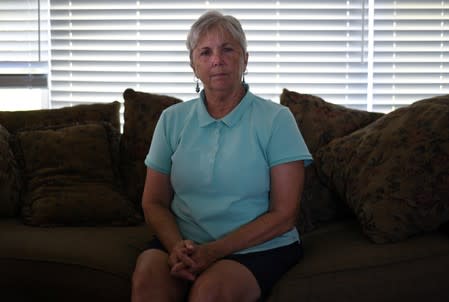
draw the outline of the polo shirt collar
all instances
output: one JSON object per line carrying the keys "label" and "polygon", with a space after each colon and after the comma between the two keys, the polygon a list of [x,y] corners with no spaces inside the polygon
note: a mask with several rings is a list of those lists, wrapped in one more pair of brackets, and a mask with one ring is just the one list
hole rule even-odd
{"label": "polo shirt collar", "polygon": [[199,100],[197,108],[197,111],[199,122],[200,127],[205,127],[209,125],[218,121],[223,122],[226,126],[230,127],[234,127],[239,121],[242,117],[251,103],[252,99],[253,99],[252,94],[249,90],[249,85],[245,83],[244,86],[246,92],[244,96],[238,105],[229,113],[224,117],[220,119],[214,119],[208,112],[205,105],[205,97],[204,90],[201,91]]}

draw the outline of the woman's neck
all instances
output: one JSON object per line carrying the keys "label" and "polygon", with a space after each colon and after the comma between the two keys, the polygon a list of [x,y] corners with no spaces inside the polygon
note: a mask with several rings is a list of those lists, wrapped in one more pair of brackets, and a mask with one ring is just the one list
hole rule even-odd
{"label": "woman's neck", "polygon": [[231,93],[227,92],[223,93],[215,91],[211,91],[205,90],[205,97],[206,95],[205,105],[209,114],[214,118],[218,119],[222,118],[232,111],[241,101],[245,94],[245,89],[243,85],[240,85],[238,89],[236,89]]}

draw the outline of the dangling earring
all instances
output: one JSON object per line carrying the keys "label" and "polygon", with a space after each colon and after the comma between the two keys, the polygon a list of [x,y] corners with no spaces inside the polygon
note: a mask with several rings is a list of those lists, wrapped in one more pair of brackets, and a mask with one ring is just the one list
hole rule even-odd
{"label": "dangling earring", "polygon": [[199,80],[196,76],[195,74],[194,79],[195,83],[196,81],[196,85],[195,89],[196,93],[199,93],[200,89],[199,82]]}
{"label": "dangling earring", "polygon": [[199,85],[199,81],[197,79],[196,82],[196,88],[195,89],[196,93],[199,93],[200,89]]}
{"label": "dangling earring", "polygon": [[242,77],[242,84],[246,84],[245,79],[245,75],[248,73],[246,69],[245,70]]}

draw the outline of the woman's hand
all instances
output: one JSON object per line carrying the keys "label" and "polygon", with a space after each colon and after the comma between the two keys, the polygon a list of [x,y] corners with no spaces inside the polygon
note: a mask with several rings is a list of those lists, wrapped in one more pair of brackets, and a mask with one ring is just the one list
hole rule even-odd
{"label": "woman's hand", "polygon": [[191,254],[191,258],[196,265],[192,267],[195,273],[199,274],[205,270],[218,260],[221,257],[215,248],[213,248],[213,242],[208,244],[198,245],[194,245],[193,253]]}
{"label": "woman's hand", "polygon": [[172,275],[187,280],[194,281],[198,275],[212,265],[219,257],[215,250],[208,244],[202,245],[198,245],[189,240],[185,240],[179,242],[173,249],[169,257],[169,263]]}
{"label": "woman's hand", "polygon": [[196,275],[193,269],[196,265],[191,256],[194,251],[194,243],[189,240],[181,240],[175,245],[169,255],[168,263],[171,269],[171,274],[176,277],[192,281],[196,279]]}

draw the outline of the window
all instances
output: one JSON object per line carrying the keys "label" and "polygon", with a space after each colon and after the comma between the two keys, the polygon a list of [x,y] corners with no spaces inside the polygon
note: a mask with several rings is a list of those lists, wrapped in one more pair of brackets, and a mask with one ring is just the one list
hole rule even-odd
{"label": "window", "polygon": [[366,61],[362,61],[362,53],[366,51],[366,42],[363,38],[363,7],[360,1],[327,0],[323,1],[244,1],[238,0],[216,1],[133,1],[52,0],[51,14],[52,24],[52,102],[59,105],[102,100],[118,99],[127,86],[151,92],[170,94],[186,100],[195,96],[193,74],[189,65],[185,41],[190,25],[207,9],[219,9],[240,19],[247,34],[250,56],[246,79],[253,91],[275,101],[284,87],[317,94],[335,101],[360,107],[365,107]]}
{"label": "window", "polygon": [[373,42],[372,99],[373,109],[387,111],[397,107],[425,97],[449,93],[449,1],[433,0],[422,1],[418,0],[397,1],[385,0],[375,0],[373,15]]}
{"label": "window", "polygon": [[[190,26],[206,9],[218,9],[239,18],[247,34],[250,56],[246,81],[250,84],[252,91],[264,97],[277,101],[283,88],[318,95],[328,101],[360,109],[385,112],[426,97],[449,93],[449,37],[449,5],[447,0],[326,0],[318,1],[276,0],[179,1],[157,0],[50,0],[51,37],[50,106],[57,107],[85,103],[121,100],[123,91],[128,87],[149,92],[167,94],[186,100],[196,96],[193,74],[189,65],[185,41]],[[16,11],[16,1],[6,0],[6,10]],[[8,35],[7,30],[1,32],[1,44]],[[38,0],[19,0],[34,5]],[[46,73],[41,71],[26,74],[36,76]],[[41,33],[41,45],[45,41]]]}
{"label": "window", "polygon": [[48,107],[48,85],[47,81],[49,54],[49,10],[48,1],[28,0],[1,0],[0,5],[0,58],[0,110],[38,109],[44,107]]}

